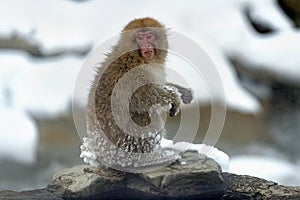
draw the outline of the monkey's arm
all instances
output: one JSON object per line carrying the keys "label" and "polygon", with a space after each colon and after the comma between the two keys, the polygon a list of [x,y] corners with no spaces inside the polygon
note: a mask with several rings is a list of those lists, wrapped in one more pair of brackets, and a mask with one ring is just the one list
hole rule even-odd
{"label": "monkey's arm", "polygon": [[135,91],[131,98],[130,106],[130,110],[132,111],[144,113],[142,112],[148,112],[151,107],[156,106],[158,105],[162,107],[167,106],[171,106],[170,111],[170,116],[174,116],[179,111],[180,103],[180,98],[178,94],[177,89],[172,86],[164,86],[156,84],[146,84]]}
{"label": "monkey's arm", "polygon": [[185,88],[176,84],[172,83],[167,83],[167,86],[171,86],[177,88],[178,92],[182,95],[180,96],[181,98],[183,103],[186,104],[190,104],[193,99],[193,92],[191,88]]}

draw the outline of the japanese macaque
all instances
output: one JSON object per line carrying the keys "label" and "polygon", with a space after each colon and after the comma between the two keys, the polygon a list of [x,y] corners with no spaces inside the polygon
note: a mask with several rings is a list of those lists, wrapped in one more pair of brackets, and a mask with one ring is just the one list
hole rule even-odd
{"label": "japanese macaque", "polygon": [[122,32],[118,43],[108,55],[101,67],[97,69],[97,73],[91,87],[88,99],[87,112],[87,125],[88,137],[84,138],[84,142],[81,148],[82,152],[81,157],[84,157],[84,161],[97,166],[105,164],[112,165],[128,166],[132,165],[136,166],[135,157],[130,157],[129,155],[138,153],[143,154],[152,152],[156,149],[160,149],[160,142],[164,132],[165,112],[171,117],[175,116],[179,111],[182,98],[184,103],[189,103],[192,99],[191,91],[180,87],[176,88],[176,84],[166,84],[164,66],[167,54],[168,44],[165,27],[157,21],[151,18],[142,18],[133,20],[126,26]]}

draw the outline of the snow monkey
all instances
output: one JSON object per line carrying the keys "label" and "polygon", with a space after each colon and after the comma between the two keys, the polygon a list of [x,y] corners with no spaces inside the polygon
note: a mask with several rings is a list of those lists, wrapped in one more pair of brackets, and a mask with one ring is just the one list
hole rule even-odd
{"label": "snow monkey", "polygon": [[[91,87],[88,98],[87,113],[87,125],[88,137],[84,138],[84,142],[81,148],[84,161],[98,166],[102,161],[108,164],[118,164],[122,166],[128,166],[133,164],[129,157],[129,153],[151,153],[156,149],[160,148],[160,141],[165,131],[164,127],[165,117],[164,113],[168,113],[171,118],[179,112],[181,101],[188,104],[192,98],[191,91],[172,84],[166,84],[164,66],[166,58],[168,46],[167,36],[165,27],[160,23],[154,19],[147,17],[131,21],[123,30],[117,44],[107,56],[101,67],[97,69],[97,73]],[[125,105],[114,104],[113,101],[120,102],[125,102]],[[129,121],[133,122],[135,128],[131,128]],[[126,116],[126,111],[130,119],[123,120]],[[117,118],[121,118],[121,122],[117,122]],[[117,112],[113,111],[117,106]]]}

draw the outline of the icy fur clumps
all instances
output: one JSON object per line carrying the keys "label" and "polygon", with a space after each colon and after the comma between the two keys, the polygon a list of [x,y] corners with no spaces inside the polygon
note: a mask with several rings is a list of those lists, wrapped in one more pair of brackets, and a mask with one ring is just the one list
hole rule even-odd
{"label": "icy fur clumps", "polygon": [[113,168],[119,170],[131,172],[135,172],[151,170],[167,165],[176,160],[180,158],[179,154],[175,151],[171,149],[159,147],[150,153],[136,153],[128,152],[120,148],[113,144],[102,134],[90,134],[89,137],[83,137],[83,143],[81,146],[81,153],[80,157],[83,158],[84,162],[93,166],[98,167],[104,166]]}

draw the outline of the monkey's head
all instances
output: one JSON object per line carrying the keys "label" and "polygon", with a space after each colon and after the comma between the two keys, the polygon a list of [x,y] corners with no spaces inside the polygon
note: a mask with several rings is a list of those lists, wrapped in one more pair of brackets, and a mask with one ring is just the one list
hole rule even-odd
{"label": "monkey's head", "polygon": [[132,21],[123,29],[122,33],[121,40],[128,49],[135,49],[138,53],[141,58],[148,61],[153,60],[164,60],[167,52],[168,44],[165,27],[160,23],[156,20],[148,17],[146,18],[136,19]]}

